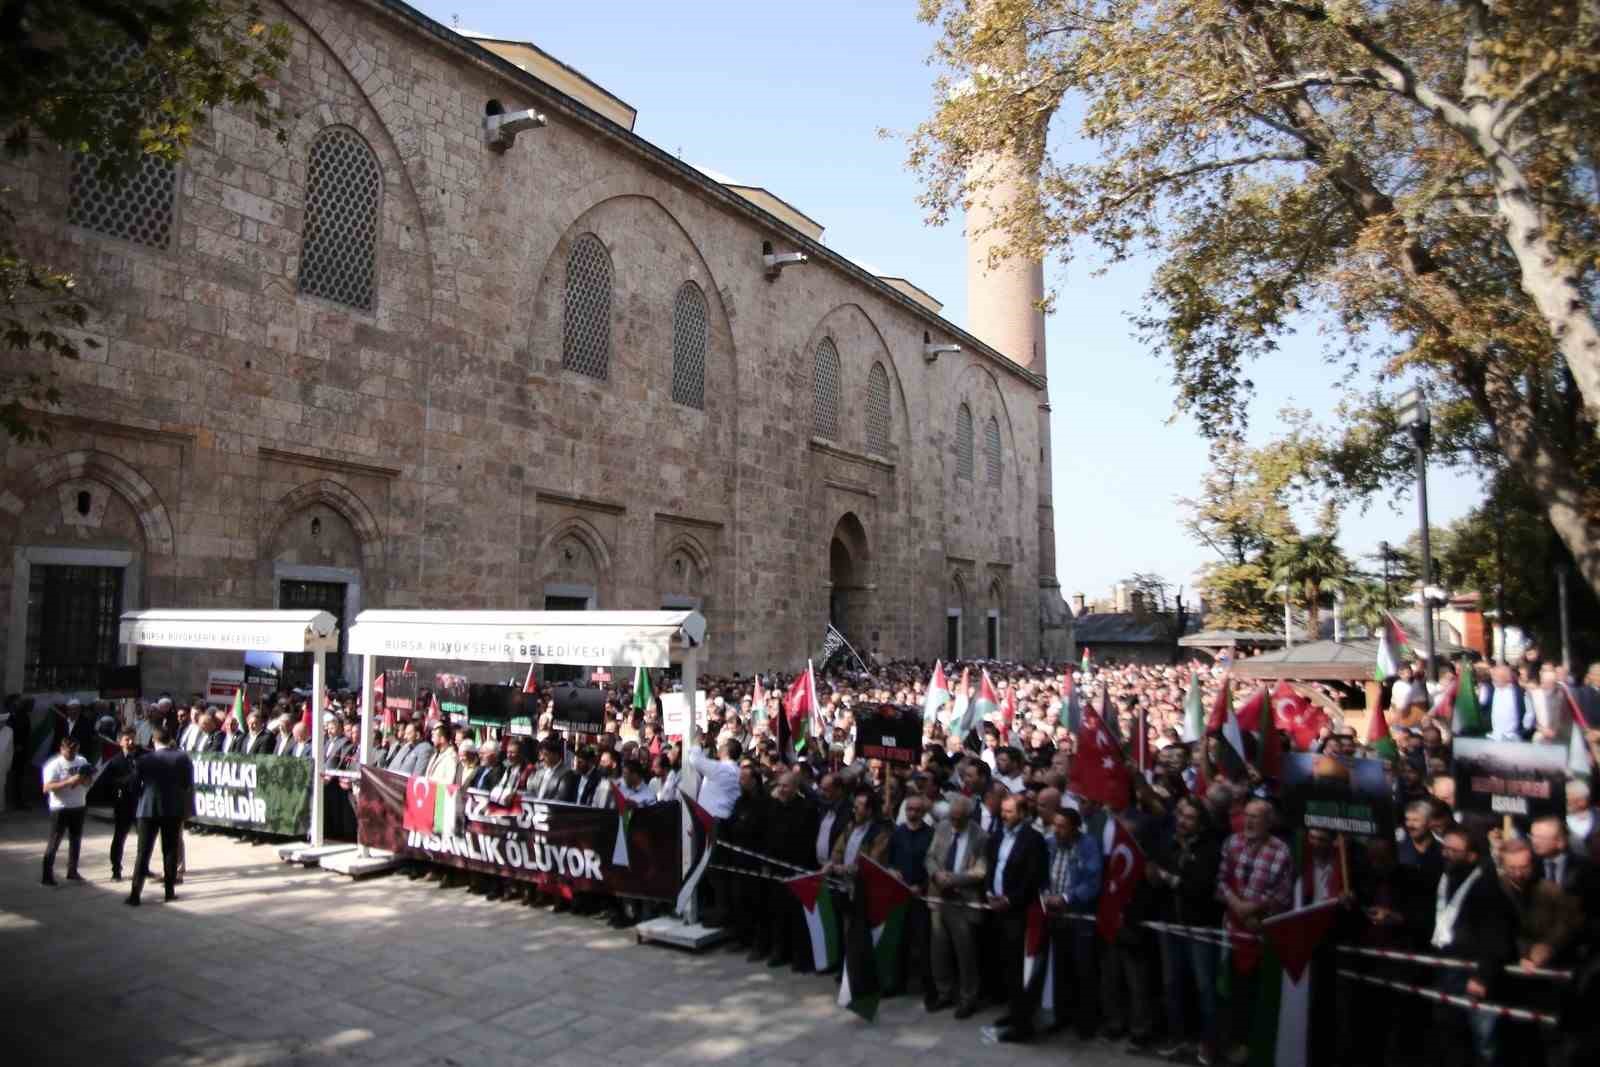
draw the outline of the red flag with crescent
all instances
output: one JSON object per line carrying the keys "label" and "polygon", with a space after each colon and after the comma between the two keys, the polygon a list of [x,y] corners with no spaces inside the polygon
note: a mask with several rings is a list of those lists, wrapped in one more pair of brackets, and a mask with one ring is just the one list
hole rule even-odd
{"label": "red flag with crescent", "polygon": [[435,825],[436,783],[421,775],[411,776],[407,783],[406,800],[403,823],[404,829],[432,833]]}
{"label": "red flag with crescent", "polygon": [[1122,928],[1124,913],[1140,882],[1144,880],[1145,858],[1136,841],[1120,819],[1114,819],[1115,830],[1111,848],[1105,860],[1104,883],[1098,906],[1096,928],[1101,940],[1111,942]]}

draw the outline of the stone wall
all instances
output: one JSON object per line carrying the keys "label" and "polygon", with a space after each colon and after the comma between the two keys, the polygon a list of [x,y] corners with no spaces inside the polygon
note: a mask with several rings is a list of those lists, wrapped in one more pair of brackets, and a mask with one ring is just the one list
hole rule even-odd
{"label": "stone wall", "polygon": [[[16,188],[23,240],[37,257],[80,273],[98,347],[57,368],[66,400],[47,445],[7,446],[0,470],[0,601],[13,604],[13,553],[85,535],[44,519],[80,481],[117,495],[99,538],[136,553],[141,606],[271,607],[284,568],[326,566],[359,574],[362,607],[543,608],[545,597],[590,588],[595,607],[627,609],[697,601],[709,620],[710,670],[791,667],[816,650],[829,614],[830,539],[846,514],[859,521],[865,547],[848,600],[853,636],[889,655],[940,656],[953,583],[967,590],[967,654],[981,652],[983,612],[1001,610],[1003,655],[1038,654],[1039,381],[962,337],[965,352],[923,360],[923,333],[948,341],[954,330],[814,251],[813,262],[768,279],[760,261],[763,240],[794,248],[795,238],[680,165],[485,58],[366,0],[291,0],[272,11],[294,28],[293,53],[280,81],[288,145],[236,115],[217,113],[178,172],[177,227],[170,249],[148,248],[66,224],[70,159],[46,156],[0,165],[0,181]],[[297,292],[309,148],[327,126],[349,127],[369,146],[383,172],[375,306],[366,312]],[[567,252],[588,232],[604,243],[613,265],[609,375],[602,381],[562,368]],[[704,411],[672,402],[672,299],[686,280],[704,292],[709,317]],[[841,358],[840,432],[829,442],[812,437],[812,353],[826,335]],[[481,121],[491,98],[509,111],[538,106],[551,120],[501,154],[484,146]],[[889,455],[867,453],[864,400],[872,363],[885,365],[892,395]],[[976,416],[976,479],[955,478],[954,417],[963,400]],[[206,660],[153,658],[148,685],[188,690]],[[1003,430],[1003,484],[984,480],[983,425],[992,414]],[[0,641],[21,648],[13,609]],[[5,684],[19,686],[12,654]]]}

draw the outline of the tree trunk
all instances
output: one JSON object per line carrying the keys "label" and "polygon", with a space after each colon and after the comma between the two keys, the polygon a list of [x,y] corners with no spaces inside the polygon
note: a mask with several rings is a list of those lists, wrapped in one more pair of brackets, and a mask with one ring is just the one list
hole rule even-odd
{"label": "tree trunk", "polygon": [[1316,583],[1307,583],[1307,599],[1308,641],[1313,642],[1320,639],[1320,586]]}

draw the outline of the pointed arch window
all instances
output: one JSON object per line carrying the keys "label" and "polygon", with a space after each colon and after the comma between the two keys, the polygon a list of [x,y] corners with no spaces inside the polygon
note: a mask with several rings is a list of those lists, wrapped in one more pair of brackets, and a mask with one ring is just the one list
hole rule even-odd
{"label": "pointed arch window", "polygon": [[889,450],[890,428],[890,390],[887,372],[881,362],[875,362],[869,373],[866,398],[866,438],[867,450],[872,453],[886,456]]}
{"label": "pointed arch window", "polygon": [[298,278],[299,292],[369,311],[374,308],[376,288],[376,259],[383,180],[381,168],[373,151],[355,130],[337,125],[324,130],[312,144],[308,160],[304,226]]}
{"label": "pointed arch window", "polygon": [[1002,484],[1002,469],[1001,436],[997,418],[991,416],[985,426],[986,479],[989,486],[998,487]]}
{"label": "pointed arch window", "polygon": [[956,421],[957,478],[971,480],[974,475],[974,431],[973,418],[970,408],[964,402],[958,406]]}
{"label": "pointed arch window", "polygon": [[688,280],[679,289],[674,302],[672,328],[672,399],[676,403],[704,411],[705,369],[708,335],[707,300],[698,285]]}
{"label": "pointed arch window", "polygon": [[609,334],[613,271],[609,254],[600,239],[592,233],[584,233],[574,242],[567,263],[563,324],[563,367],[600,380],[607,380],[609,372]]}
{"label": "pointed arch window", "polygon": [[814,354],[813,383],[813,435],[830,440],[836,438],[838,429],[838,411],[840,399],[840,359],[834,343],[830,338],[824,337],[819,341]]}

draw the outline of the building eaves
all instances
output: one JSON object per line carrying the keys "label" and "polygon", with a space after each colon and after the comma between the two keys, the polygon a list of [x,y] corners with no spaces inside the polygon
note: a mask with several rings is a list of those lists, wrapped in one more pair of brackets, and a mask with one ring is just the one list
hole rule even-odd
{"label": "building eaves", "polygon": [[896,306],[983,357],[1007,373],[1043,392],[1045,379],[1013,361],[955,324],[932,312],[907,295],[710,178],[702,172],[542,80],[447,27],[400,0],[365,0],[490,72],[539,95],[546,105],[565,113],[671,173],[729,209],[755,221],[814,260],[827,263],[890,304]]}

